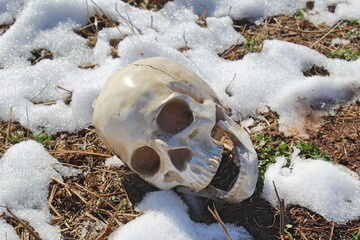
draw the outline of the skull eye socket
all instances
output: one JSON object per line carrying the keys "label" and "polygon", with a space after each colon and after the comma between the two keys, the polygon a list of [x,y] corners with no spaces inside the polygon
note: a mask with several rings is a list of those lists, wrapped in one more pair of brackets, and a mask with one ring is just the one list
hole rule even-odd
{"label": "skull eye socket", "polygon": [[190,108],[187,103],[181,100],[172,100],[164,105],[159,114],[157,117],[157,123],[160,128],[161,129],[169,133],[173,134],[177,133],[181,131],[190,125],[193,120],[193,114]]}
{"label": "skull eye socket", "polygon": [[160,158],[156,151],[153,149],[147,146],[143,146],[134,151],[131,158],[131,163],[130,163],[133,170],[142,175],[147,176],[152,176],[158,172],[160,165]]}
{"label": "skull eye socket", "polygon": [[186,148],[180,148],[178,149],[169,150],[168,153],[171,161],[174,167],[180,171],[182,171],[186,169],[186,162],[190,161],[192,157],[192,151]]}

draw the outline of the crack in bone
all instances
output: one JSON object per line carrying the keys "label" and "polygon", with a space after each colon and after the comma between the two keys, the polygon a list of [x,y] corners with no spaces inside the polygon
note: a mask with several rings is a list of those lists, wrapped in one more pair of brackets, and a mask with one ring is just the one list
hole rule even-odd
{"label": "crack in bone", "polygon": [[149,67],[153,69],[161,72],[165,74],[170,77],[176,81],[178,81],[180,80],[176,78],[171,75],[163,70],[158,68],[151,65],[143,64],[135,64],[133,65],[140,67],[138,66],[143,67]]}

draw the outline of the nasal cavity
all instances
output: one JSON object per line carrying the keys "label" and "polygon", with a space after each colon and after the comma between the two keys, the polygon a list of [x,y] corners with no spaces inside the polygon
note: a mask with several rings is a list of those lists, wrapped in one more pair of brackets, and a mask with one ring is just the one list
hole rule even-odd
{"label": "nasal cavity", "polygon": [[190,108],[187,103],[182,100],[172,100],[165,104],[162,108],[156,120],[158,125],[160,129],[166,132],[171,134],[175,134],[181,131],[186,128],[192,123],[193,119],[193,114]]}
{"label": "nasal cavity", "polygon": [[155,175],[158,171],[160,166],[160,157],[155,150],[147,146],[144,146],[137,149],[136,149],[132,155],[130,164],[133,170],[139,174],[142,175],[147,176],[151,176]]}
{"label": "nasal cavity", "polygon": [[178,148],[180,149],[176,149],[170,150],[168,152],[169,156],[172,163],[175,168],[180,171],[184,171],[185,170],[187,165],[186,163],[190,161],[192,158],[192,151],[186,148]]}

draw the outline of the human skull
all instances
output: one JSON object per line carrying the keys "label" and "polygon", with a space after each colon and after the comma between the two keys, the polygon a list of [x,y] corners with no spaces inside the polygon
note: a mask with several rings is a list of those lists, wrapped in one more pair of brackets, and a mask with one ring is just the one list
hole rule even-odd
{"label": "human skull", "polygon": [[[172,189],[205,197],[232,202],[239,202],[249,197],[253,194],[257,180],[258,171],[257,166],[257,156],[247,132],[243,129],[230,118],[213,90],[197,75],[178,64],[166,58],[160,57],[155,57],[137,61],[115,73],[105,85],[96,101],[94,109],[94,124],[99,135],[106,144],[135,172],[146,181],[161,189]],[[221,164],[234,164],[237,170],[236,175],[230,185],[219,187],[213,180],[228,176],[216,176]]]}

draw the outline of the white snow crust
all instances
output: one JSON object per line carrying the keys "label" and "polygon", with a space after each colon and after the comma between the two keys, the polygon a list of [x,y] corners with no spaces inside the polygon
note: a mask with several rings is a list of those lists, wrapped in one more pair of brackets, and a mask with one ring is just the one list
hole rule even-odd
{"label": "white snow crust", "polygon": [[[209,225],[193,222],[187,214],[188,208],[186,204],[172,191],[156,191],[147,194],[141,203],[137,206],[137,210],[144,212],[144,215],[137,218],[116,231],[109,237],[109,240],[116,240],[127,239],[131,240],[154,239],[163,239],[184,240],[201,239],[218,240],[227,239],[227,238],[223,230],[217,222]],[[244,240],[249,239],[253,239],[249,233],[242,227],[237,227],[231,224],[226,224],[227,229],[232,239],[239,239]]]}
{"label": "white snow crust", "polygon": [[[62,176],[55,170],[55,166],[60,163],[46,151],[41,144],[31,140],[16,144],[9,148],[0,160],[0,181],[1,185],[0,192],[0,206],[6,206],[20,218],[28,221],[35,229],[43,239],[60,239],[61,236],[59,232],[60,228],[49,224],[52,218],[47,204],[47,200],[49,184],[52,176],[62,181]],[[9,240],[18,238],[12,238],[13,234],[9,224],[2,221],[0,223],[0,238],[7,234]],[[8,214],[4,207],[0,207],[0,214],[4,212]]]}
{"label": "white snow crust", "polygon": [[[31,0],[27,1],[3,1],[2,14],[0,20],[5,19],[4,14],[10,15],[17,20],[0,38],[0,98],[3,102],[0,106],[0,119],[8,121],[11,108],[13,120],[18,121],[35,133],[44,130],[49,133],[80,130],[91,124],[93,110],[92,105],[107,78],[118,69],[141,58],[156,56],[166,56],[184,65],[197,73],[214,88],[221,99],[243,118],[251,114],[265,105],[273,107],[280,115],[280,123],[284,132],[291,128],[296,133],[303,133],[301,116],[294,110],[298,99],[312,99],[317,95],[316,100],[326,105],[344,101],[352,97],[351,90],[359,86],[360,61],[349,62],[331,59],[305,47],[280,41],[265,41],[262,52],[246,55],[244,59],[233,62],[221,59],[218,55],[233,45],[242,43],[245,39],[233,29],[231,19],[250,18],[260,20],[268,15],[292,12],[304,5],[304,1],[288,1],[286,5],[281,1],[183,1],[168,2],[159,12],[141,10],[117,0],[100,1],[96,3],[103,12],[120,23],[119,28],[106,28],[100,31],[96,46],[92,49],[86,46],[86,41],[72,30],[85,24],[87,20],[95,11],[93,6],[88,6],[82,1],[69,0],[45,2]],[[42,48],[49,50],[54,54],[54,60],[44,59],[32,67],[28,59],[32,56],[30,51]],[[330,76],[307,78],[301,73],[314,64],[324,67],[330,72]],[[359,2],[349,0],[346,4],[338,3],[338,9],[347,13],[347,18],[358,18],[357,12],[352,11]],[[121,57],[113,60],[108,42],[113,38],[124,38],[117,49]],[[199,13],[208,6],[207,28],[203,28],[195,23]],[[316,1],[315,8],[319,16],[326,15],[320,3]],[[81,69],[77,67],[89,64],[99,64],[93,69]],[[72,101],[68,106],[63,102],[68,96],[72,91]],[[234,94],[231,98],[225,93],[225,89],[230,83],[229,90]],[[179,53],[178,48],[189,47],[185,54]],[[139,31],[128,26],[129,20]],[[40,104],[55,101],[52,105]],[[324,1],[324,5],[335,3]]]}
{"label": "white snow crust", "polygon": [[290,167],[284,167],[286,160],[284,157],[278,157],[275,164],[269,166],[265,174],[264,188],[262,193],[263,197],[267,200],[274,206],[278,206],[278,200],[274,188],[273,181],[281,199],[282,197],[287,205],[301,205],[323,216],[326,220],[335,222],[340,224],[344,224],[351,220],[358,219],[360,215],[360,183],[358,175],[343,166],[334,164],[323,160],[303,159],[298,156],[300,150],[295,149],[291,157],[291,162]]}
{"label": "white snow crust", "polygon": [[11,225],[5,222],[5,220],[1,219],[0,220],[0,239],[17,240],[19,240],[19,238],[14,229]]}
{"label": "white snow crust", "polygon": [[116,156],[112,156],[112,157],[106,159],[105,164],[105,166],[121,166],[125,164]]}
{"label": "white snow crust", "polygon": [[[105,28],[99,32],[96,46],[92,49],[85,44],[87,40],[76,34],[73,30],[86,24],[88,18],[94,15],[96,9],[92,1],[76,0],[41,1],[37,0],[0,0],[0,25],[14,24],[0,36],[0,121],[8,121],[10,117],[35,133],[42,131],[52,134],[62,131],[78,131],[90,125],[93,113],[92,105],[108,77],[121,68],[139,59],[156,56],[164,56],[172,59],[194,71],[212,87],[223,102],[234,110],[236,118],[245,119],[268,105],[280,114],[280,129],[286,134],[304,134],[304,114],[309,107],[328,112],[336,103],[343,103],[354,97],[360,86],[360,60],[350,62],[328,58],[309,48],[286,42],[274,40],[265,41],[261,52],[248,54],[241,60],[231,62],[217,56],[230,47],[244,42],[244,37],[235,31],[232,25],[233,20],[249,19],[257,24],[265,17],[280,14],[293,14],[297,9],[305,8],[306,0],[229,0],[176,0],[169,2],[158,12],[138,9],[118,0],[95,0],[99,12],[103,12],[121,24],[116,28]],[[275,180],[280,193],[288,204],[298,204],[317,211],[327,219],[342,223],[359,217],[359,186],[357,178],[333,165],[319,161],[302,160],[294,155],[292,172],[281,168],[284,160],[279,158],[277,163],[269,168],[263,196],[275,205],[271,181]],[[26,141],[10,148],[0,160],[0,205],[7,206],[20,217],[30,222],[44,239],[60,239],[59,228],[49,225],[51,217],[47,204],[48,187],[51,175],[61,179],[61,175],[78,174],[76,170],[64,168],[36,142]],[[118,239],[122,236],[130,236],[124,239],[144,239],[151,235],[161,238],[170,234],[177,239],[199,239],[200,233],[211,239],[223,239],[222,230],[215,224],[209,226],[192,222],[186,213],[187,209],[183,202],[170,192],[150,193],[138,207],[146,213],[113,234],[112,239]],[[342,19],[360,19],[360,0],[316,0],[314,7],[305,17],[316,23],[325,23],[332,26]],[[51,51],[54,59],[45,59],[32,66],[28,59],[32,56],[31,51],[42,48]],[[314,65],[327,69],[329,76],[305,77],[302,72]],[[18,239],[11,226],[0,219],[0,238]],[[118,46],[119,58],[112,59],[109,40],[115,38],[123,39]],[[249,238],[243,228],[227,225],[233,237]],[[194,23],[207,7],[206,29]],[[97,64],[94,69],[82,69],[78,66]],[[328,5],[335,5],[335,13],[328,12]],[[185,47],[190,48],[182,54],[178,49]],[[224,92],[227,87],[232,94],[231,98]],[[310,185],[310,178],[320,183]],[[71,93],[70,105],[65,104]],[[5,208],[0,208],[0,213],[5,212]],[[52,105],[42,104],[54,101]],[[116,162],[113,158],[108,164]]]}

